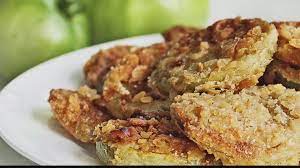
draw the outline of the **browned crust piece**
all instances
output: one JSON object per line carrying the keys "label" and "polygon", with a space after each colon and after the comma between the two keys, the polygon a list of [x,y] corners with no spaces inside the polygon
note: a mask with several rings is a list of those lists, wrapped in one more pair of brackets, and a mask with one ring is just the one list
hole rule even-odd
{"label": "browned crust piece", "polygon": [[190,34],[182,38],[174,44],[168,52],[167,56],[162,59],[152,74],[148,84],[157,94],[168,95],[172,90],[177,94],[181,94],[187,91],[192,92],[196,90],[201,91],[213,92],[216,90],[233,89],[240,90],[254,85],[258,83],[258,78],[262,76],[267,65],[271,62],[273,54],[276,50],[277,34],[275,27],[267,22],[260,19],[246,19],[237,18],[231,19],[220,20],[207,28]]}
{"label": "browned crust piece", "polygon": [[158,43],[160,44],[155,44],[148,47],[138,48],[132,52],[123,56],[121,60],[107,73],[103,88],[103,99],[107,109],[111,112],[112,115],[118,118],[127,118],[131,116],[134,112],[143,113],[144,111],[155,112],[165,111],[161,107],[162,104],[169,104],[161,101],[157,101],[155,100],[160,99],[160,95],[152,95],[150,89],[147,85],[147,79],[149,75],[161,57],[163,57],[168,48],[168,44],[164,43]]}
{"label": "browned crust piece", "polygon": [[187,93],[181,96],[175,97],[175,102],[171,106],[171,114],[174,120],[180,128],[184,130],[188,137],[217,158],[220,158],[224,164],[237,165],[297,165],[299,161],[300,147],[300,139],[299,135],[300,125],[300,92],[291,89],[287,89],[281,85],[271,85],[264,87],[259,87],[255,86],[244,90],[236,94],[231,91],[216,95],[193,93]]}
{"label": "browned crust piece", "polygon": [[295,67],[289,64],[282,61],[275,59],[277,60],[273,60],[270,65],[269,64],[265,73],[264,72],[263,81],[264,79],[263,83],[266,84],[281,84],[289,88],[293,88],[297,90],[300,90],[300,68]]}
{"label": "browned crust piece", "polygon": [[118,46],[105,50],[101,50],[96,54],[91,57],[85,65],[84,68],[85,79],[88,85],[93,88],[97,88],[100,91],[102,91],[103,82],[104,82],[106,74],[109,72],[111,67],[117,64],[117,63],[123,56],[128,54],[135,50],[135,47],[131,46]]}
{"label": "browned crust piece", "polygon": [[184,26],[178,26],[180,25],[176,26],[175,26],[169,29],[162,33],[162,34],[164,38],[167,42],[174,42],[178,41],[182,38],[189,35],[190,34],[196,33],[200,31],[201,30],[200,28]]}
{"label": "browned crust piece", "polygon": [[61,89],[55,89],[51,90],[49,98],[49,102],[54,116],[65,129],[69,133],[75,137],[75,139],[79,140],[83,142],[94,143],[94,138],[93,133],[95,126],[101,123],[110,119],[110,115],[107,114],[100,110],[94,103],[95,100],[99,99],[99,95],[97,95],[95,90],[92,90],[86,87],[82,87],[77,91],[73,91]]}
{"label": "browned crust piece", "polygon": [[[131,118],[126,120],[110,120],[98,126],[97,127],[94,133],[100,141],[108,146],[110,150],[114,151],[108,163],[113,164],[129,163],[132,158],[131,164],[136,164],[137,160],[141,159],[143,162],[138,164],[149,164],[156,165],[165,164],[167,160],[158,160],[163,155],[169,155],[169,157],[164,157],[169,159],[170,164],[196,164],[205,165],[220,164],[220,162],[216,161],[212,156],[207,154],[204,150],[200,149],[196,144],[188,139],[184,135],[180,135],[169,119],[163,118],[159,120],[153,118],[149,119],[139,118]],[[129,155],[133,154],[131,159]],[[152,161],[161,161],[159,162],[150,162]],[[129,152],[127,155],[126,151]]]}
{"label": "browned crust piece", "polygon": [[[110,49],[101,50],[90,58],[84,67],[85,80],[90,87],[99,89],[98,90],[98,91],[102,91],[103,82],[104,82],[106,74],[110,71],[110,68],[116,65],[120,61],[123,56],[132,53],[132,54],[136,53],[138,47],[130,46],[115,46],[117,47],[108,48]],[[180,26],[176,26],[169,29],[162,34],[167,42],[174,42],[189,34],[199,31],[200,29],[193,27]]]}
{"label": "browned crust piece", "polygon": [[278,50],[275,55],[276,58],[286,63],[297,66],[300,66],[300,22],[273,22],[276,27],[279,33],[278,46]]}

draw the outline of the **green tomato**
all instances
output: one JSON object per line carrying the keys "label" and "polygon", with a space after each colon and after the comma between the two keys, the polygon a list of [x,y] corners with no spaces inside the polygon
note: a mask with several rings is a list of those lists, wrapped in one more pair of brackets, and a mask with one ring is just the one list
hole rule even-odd
{"label": "green tomato", "polygon": [[202,26],[206,23],[208,16],[208,8],[209,4],[208,0],[95,0],[91,6],[92,13],[91,14],[92,24],[93,42],[96,43],[131,36],[143,34],[155,33],[163,31],[175,25],[198,26]]}
{"label": "green tomato", "polygon": [[87,17],[83,12],[78,1],[74,0],[1,0],[0,3],[0,55],[0,77],[9,80],[25,70],[39,63],[51,58],[62,54],[88,45],[90,40],[89,31],[89,25]]}

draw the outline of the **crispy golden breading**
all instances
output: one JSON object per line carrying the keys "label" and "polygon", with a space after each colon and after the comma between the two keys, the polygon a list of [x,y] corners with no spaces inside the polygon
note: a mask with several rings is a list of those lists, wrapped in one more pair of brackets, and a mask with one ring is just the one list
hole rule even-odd
{"label": "crispy golden breading", "polygon": [[181,94],[185,92],[192,92],[196,91],[213,93],[227,89],[234,90],[240,90],[254,85],[258,83],[258,78],[262,76],[267,65],[271,62],[273,54],[275,53],[278,34],[275,28],[275,26],[259,19],[247,19],[243,20],[237,18],[235,19],[228,19],[219,21],[205,29],[182,38],[168,51],[168,55],[162,59],[152,74],[149,83],[153,90],[161,94],[168,94],[174,92],[174,95]]}
{"label": "crispy golden breading", "polygon": [[175,26],[162,33],[163,37],[164,37],[165,41],[170,42],[174,42],[178,41],[185,36],[189,35],[190,34],[196,33],[202,30],[199,28],[194,27],[180,26]]}
{"label": "crispy golden breading", "polygon": [[85,65],[84,68],[84,72],[86,81],[89,86],[93,88],[97,88],[100,92],[102,89],[103,83],[105,79],[106,74],[109,72],[111,67],[116,65],[121,59],[123,56],[133,52],[136,50],[136,47],[130,46],[118,46],[105,50],[101,50],[96,54],[91,57]]}
{"label": "crispy golden breading", "polygon": [[[116,65],[123,57],[125,55],[132,53],[132,54],[137,53],[137,51],[138,47],[130,46],[117,46],[105,50],[101,50],[90,58],[84,67],[84,72],[86,81],[89,86],[93,88],[97,88],[100,92],[102,89],[103,83],[105,79],[106,74],[110,71],[110,68]],[[175,41],[173,42],[177,41],[184,36],[191,33],[198,32],[200,29],[192,27],[178,26],[176,26],[169,29],[165,32],[163,33],[164,39],[168,42]]]}
{"label": "crispy golden breading", "polygon": [[113,116],[120,118],[125,118],[129,117],[134,113],[151,117],[159,115],[168,115],[164,109],[170,105],[168,101],[155,100],[159,99],[159,95],[155,95],[151,94],[151,90],[147,87],[146,80],[151,72],[153,67],[165,53],[168,47],[168,43],[160,43],[147,47],[119,46],[100,51],[89,60],[84,67],[85,77],[89,86],[96,88],[103,95],[103,99],[99,102],[106,107]]}
{"label": "crispy golden breading", "polygon": [[51,106],[54,116],[65,129],[78,140],[85,142],[89,142],[94,143],[94,138],[93,133],[95,126],[111,118],[110,115],[103,112],[94,104],[94,100],[98,100],[100,96],[96,94],[96,90],[92,90],[87,87],[82,87],[77,91],[73,91],[61,89],[55,89],[51,90],[49,100],[48,100]]}
{"label": "crispy golden breading", "polygon": [[274,23],[279,33],[278,44],[278,50],[275,55],[276,58],[282,61],[293,65],[300,66],[300,22],[276,22]]}
{"label": "crispy golden breading", "polygon": [[[58,89],[51,90],[49,100],[54,116],[65,129],[78,140],[87,143],[96,143],[96,148],[100,161],[110,165],[263,165],[298,165],[300,161],[300,92],[286,88],[281,85],[255,86],[263,74],[263,84],[269,84],[280,83],[289,88],[300,89],[300,22],[277,22],[269,23],[260,19],[243,19],[239,18],[221,20],[204,29],[180,26],[176,26],[163,33],[166,42],[152,45],[147,47],[119,46],[100,51],[91,58],[84,66],[84,71],[86,82],[89,86],[82,87],[77,91]],[[274,54],[275,60],[271,61]]]}
{"label": "crispy golden breading", "polygon": [[256,86],[240,91],[237,95],[232,91],[228,91],[221,94],[213,95],[202,93],[187,93],[181,96],[175,97],[175,102],[171,106],[171,114],[178,126],[184,130],[188,137],[217,158],[220,158],[223,164],[240,165],[298,165],[300,149],[300,93],[292,89],[287,89],[281,85],[271,85],[263,87]]}
{"label": "crispy golden breading", "polygon": [[279,33],[278,44],[278,50],[275,54],[276,60],[272,61],[272,63],[268,66],[263,78],[263,84],[276,84],[278,83],[290,88],[294,88],[300,91],[300,22],[274,22],[275,25]]}
{"label": "crispy golden breading", "polygon": [[132,118],[125,120],[110,120],[107,122],[103,123],[96,128],[94,133],[100,141],[97,144],[97,152],[101,161],[107,164],[120,165],[203,165],[220,164],[220,162],[215,161],[213,157],[200,148],[193,142],[178,133],[174,126],[170,122],[170,120],[164,119],[158,120],[153,118],[148,120],[141,118]]}
{"label": "crispy golden breading", "polygon": [[[102,91],[103,82],[104,82],[106,74],[110,71],[110,68],[116,65],[121,60],[123,56],[132,53],[136,53],[138,47],[130,46],[117,46],[105,50],[101,50],[97,53],[91,57],[85,65],[84,68],[85,79],[88,85],[93,88],[97,88],[99,90],[97,91]],[[191,33],[195,32],[200,30],[199,29],[192,27],[179,26],[175,26],[163,33],[163,35],[166,41],[170,42],[171,41],[177,41],[182,37],[190,33]]]}
{"label": "crispy golden breading", "polygon": [[126,55],[123,55],[121,60],[113,67],[110,70],[107,74],[104,82],[103,91],[102,95],[103,95],[104,104],[111,114],[117,118],[127,118],[136,113],[151,115],[161,114],[164,115],[169,113],[164,114],[165,110],[163,107],[168,107],[169,105],[168,101],[157,100],[159,97],[159,95],[152,95],[150,89],[147,85],[147,78],[152,71],[155,64],[158,62],[159,58],[163,57],[168,48],[168,45],[164,43],[158,43],[160,44],[155,44],[148,47],[140,48],[137,49],[133,52]]}
{"label": "crispy golden breading", "polygon": [[264,84],[281,84],[289,88],[293,88],[297,90],[300,90],[300,68],[298,68],[294,67],[289,64],[279,60],[273,60],[270,65],[268,65],[267,69],[263,76]]}

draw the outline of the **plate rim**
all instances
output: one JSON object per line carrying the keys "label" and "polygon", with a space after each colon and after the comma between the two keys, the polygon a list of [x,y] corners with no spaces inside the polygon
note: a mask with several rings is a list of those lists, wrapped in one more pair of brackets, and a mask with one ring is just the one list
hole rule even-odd
{"label": "plate rim", "polygon": [[[110,46],[107,48],[109,48],[119,44],[117,43],[125,43],[123,44],[130,43],[130,41],[132,41],[140,39],[148,39],[150,43],[156,41],[153,39],[158,38],[162,38],[162,35],[159,33],[153,33],[155,34],[150,34],[138,36],[135,36],[127,38],[119,39],[89,46],[76,50],[60,55],[46,61],[42,62],[20,74],[16,77],[7,83],[0,91],[0,97],[5,97],[6,95],[4,94],[5,90],[28,74],[32,73],[34,71],[40,67],[50,64],[64,58],[73,56],[74,54],[78,52],[82,52],[85,50],[90,50],[94,48],[98,48],[98,50],[103,47],[106,46]],[[24,150],[12,141],[2,128],[0,126],[0,136],[6,144],[10,147],[16,152],[20,154],[27,159],[38,165],[53,165],[42,159],[38,158],[33,154]],[[58,165],[60,164],[55,164]]]}

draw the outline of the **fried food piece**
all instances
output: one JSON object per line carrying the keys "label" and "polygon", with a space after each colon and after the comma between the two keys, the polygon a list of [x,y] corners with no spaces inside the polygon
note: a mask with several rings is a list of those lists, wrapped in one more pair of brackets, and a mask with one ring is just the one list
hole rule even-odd
{"label": "fried food piece", "polygon": [[300,93],[292,89],[287,89],[281,85],[271,85],[263,87],[256,86],[240,91],[237,95],[232,91],[228,91],[221,94],[213,95],[202,93],[187,93],[181,96],[175,97],[175,103],[171,105],[171,114],[178,126],[184,130],[188,137],[217,158],[220,158],[223,164],[240,165],[298,165],[300,156]]}
{"label": "fried food piece", "polygon": [[101,123],[111,118],[110,116],[99,109],[94,103],[95,100],[99,99],[100,96],[96,94],[96,90],[92,90],[87,87],[82,87],[77,91],[73,91],[61,89],[55,89],[51,90],[49,100],[48,100],[51,106],[54,116],[59,122],[67,131],[69,133],[75,137],[75,139],[79,140],[83,142],[94,143],[94,139],[93,132],[96,126]]}
{"label": "fried food piece", "polygon": [[164,38],[167,42],[174,42],[178,41],[185,36],[189,35],[190,34],[199,32],[202,29],[194,27],[180,26],[175,26],[171,28],[166,31],[162,34]]}
{"label": "fried food piece", "polygon": [[[110,68],[116,65],[122,58],[125,55],[136,52],[138,47],[130,46],[117,46],[105,50],[101,50],[90,58],[84,67],[85,80],[90,87],[95,88],[99,91],[102,91],[103,83],[105,79],[106,74],[110,71]],[[163,35],[166,41],[170,42],[171,41],[177,41],[182,37],[190,33],[192,33],[200,30],[198,28],[181,26],[175,26],[163,33]]]}
{"label": "fried food piece", "polygon": [[118,46],[105,50],[101,50],[96,54],[92,56],[90,60],[85,64],[84,69],[85,79],[87,83],[90,87],[95,88],[99,91],[102,91],[103,83],[105,79],[106,74],[109,72],[111,67],[116,65],[121,59],[123,56],[135,51],[137,47],[129,46]]}
{"label": "fried food piece", "polygon": [[287,63],[283,62],[279,60],[273,60],[269,66],[268,66],[266,71],[264,75],[264,84],[281,84],[289,88],[293,88],[297,90],[300,90],[300,68],[298,68],[294,67]]}
{"label": "fried food piece", "polygon": [[272,63],[268,66],[263,78],[263,84],[275,84],[280,83],[287,87],[291,88],[295,88],[296,90],[300,90],[300,22],[274,22],[275,25],[279,33],[278,44],[278,50],[275,54],[276,60],[272,61]]}
{"label": "fried food piece", "polygon": [[276,22],[274,23],[279,33],[278,44],[278,50],[275,55],[276,58],[286,63],[288,63],[292,65],[300,66],[300,22]]}
{"label": "fried food piece", "polygon": [[147,85],[147,79],[149,75],[152,71],[155,65],[161,57],[163,57],[169,46],[165,43],[159,43],[148,47],[140,48],[136,49],[135,51],[123,56],[121,60],[113,67],[110,70],[107,74],[104,82],[103,91],[103,100],[106,107],[112,115],[118,118],[122,119],[127,118],[133,115],[134,113],[145,114],[148,116],[152,116],[157,114],[166,115],[170,114],[163,108],[169,106],[169,101],[161,101],[159,95],[152,95],[150,89]]}
{"label": "fried food piece", "polygon": [[173,95],[181,94],[185,92],[192,92],[196,91],[213,93],[228,89],[233,90],[240,90],[254,85],[258,83],[258,78],[262,76],[267,65],[271,62],[273,54],[275,53],[278,34],[274,25],[268,23],[260,19],[248,19],[242,20],[238,18],[218,21],[208,28],[181,38],[168,52],[168,55],[161,60],[157,67],[151,75],[149,82],[149,86],[157,92],[163,95],[169,95],[170,91]]}
{"label": "fried food piece", "polygon": [[[105,79],[106,74],[110,71],[110,68],[116,65],[122,58],[125,55],[132,53],[134,54],[137,50],[138,47],[130,46],[117,46],[105,50],[101,50],[90,58],[84,67],[85,80],[90,87],[95,88],[99,91],[102,91],[103,83]],[[167,42],[176,41],[177,41],[184,36],[191,33],[199,31],[200,29],[192,27],[178,26],[176,26],[171,28],[162,34]]]}
{"label": "fried food piece", "polygon": [[97,152],[101,161],[107,164],[118,165],[203,165],[220,164],[220,162],[215,161],[213,157],[200,148],[193,142],[189,140],[185,137],[177,133],[174,126],[170,123],[170,120],[164,119],[158,120],[153,118],[148,120],[141,118],[131,118],[126,120],[110,120],[98,126],[97,127],[94,133],[98,137],[100,141],[96,143],[97,148]]}

